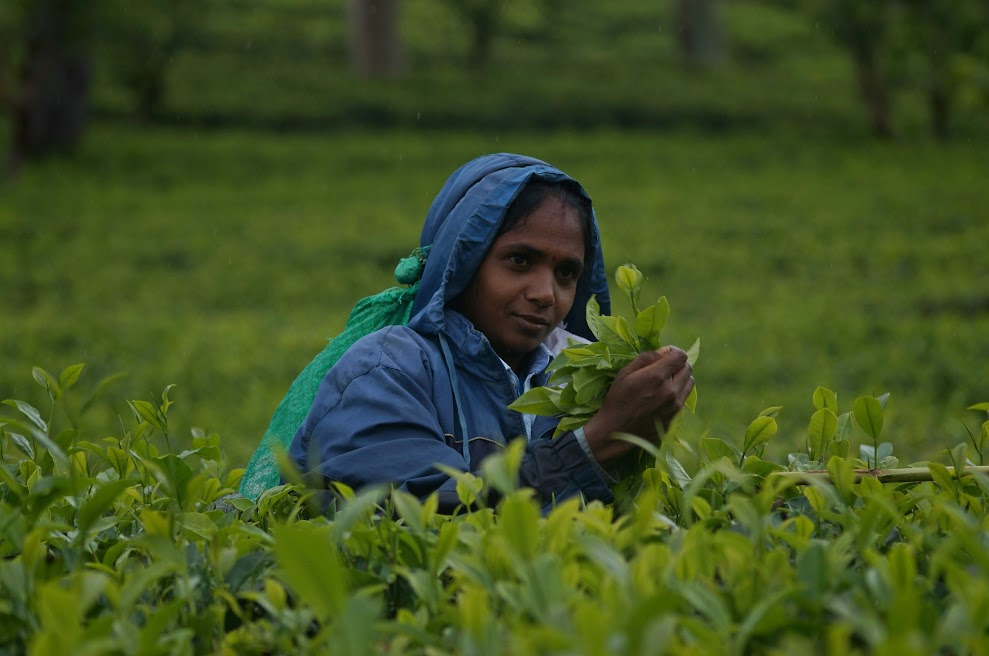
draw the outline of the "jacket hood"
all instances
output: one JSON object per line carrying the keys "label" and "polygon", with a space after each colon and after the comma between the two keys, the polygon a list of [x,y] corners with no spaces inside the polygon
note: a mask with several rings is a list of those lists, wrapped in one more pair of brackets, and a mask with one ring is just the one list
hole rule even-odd
{"label": "jacket hood", "polygon": [[[463,165],[452,174],[432,203],[422,230],[420,246],[430,248],[411,312],[410,327],[424,334],[438,333],[444,329],[444,307],[467,287],[498,234],[508,208],[518,194],[532,178],[553,182],[572,179],[561,171],[538,159],[507,153],[481,156]],[[564,321],[567,330],[590,340],[594,339],[586,323],[586,303],[595,294],[604,314],[610,314],[610,299],[597,222],[592,209],[592,233],[591,256],[579,281],[573,306]],[[580,192],[590,200],[581,186]]]}

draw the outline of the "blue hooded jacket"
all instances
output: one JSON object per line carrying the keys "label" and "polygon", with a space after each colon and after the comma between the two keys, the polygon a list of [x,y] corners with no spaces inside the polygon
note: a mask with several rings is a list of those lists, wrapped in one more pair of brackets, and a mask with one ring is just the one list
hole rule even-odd
{"label": "blue hooded jacket", "polygon": [[[528,379],[520,381],[493,350],[486,336],[474,328],[470,321],[447,305],[467,287],[496,237],[509,205],[531,179],[557,182],[572,179],[543,161],[504,153],[480,157],[455,170],[433,202],[419,240],[429,251],[408,325],[383,328],[357,341],[325,375],[306,418],[293,439],[289,454],[301,472],[319,475],[324,483],[337,480],[355,488],[386,482],[422,498],[438,491],[441,509],[451,510],[457,506],[456,482],[434,466],[440,464],[463,471],[478,471],[482,460],[514,438],[525,435],[528,442],[519,474],[521,485],[534,488],[544,507],[574,495],[610,502],[613,498],[600,468],[573,431],[551,439],[558,419],[526,416],[507,408],[524,388],[546,383],[545,367],[566,341],[555,331],[553,348],[546,344],[534,354]],[[585,317],[586,302],[595,294],[604,314],[611,310],[598,226],[594,220],[589,260],[578,282],[574,304],[564,323],[567,332],[591,341]]]}

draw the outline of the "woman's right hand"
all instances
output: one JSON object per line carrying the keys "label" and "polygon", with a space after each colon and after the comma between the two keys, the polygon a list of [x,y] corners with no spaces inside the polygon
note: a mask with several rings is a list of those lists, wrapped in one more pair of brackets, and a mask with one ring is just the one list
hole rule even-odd
{"label": "woman's right hand", "polygon": [[618,373],[599,410],[584,428],[587,443],[598,462],[603,464],[623,455],[635,446],[626,441],[613,439],[614,433],[628,433],[647,439],[655,439],[659,423],[666,430],[672,420],[681,409],[694,386],[691,367],[687,362],[687,355],[681,348],[666,346],[658,350],[641,353]]}

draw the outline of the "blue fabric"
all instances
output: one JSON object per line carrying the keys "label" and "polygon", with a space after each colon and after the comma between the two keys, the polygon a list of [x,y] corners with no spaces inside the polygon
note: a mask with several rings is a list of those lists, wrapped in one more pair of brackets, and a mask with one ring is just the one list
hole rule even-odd
{"label": "blue fabric", "polygon": [[[506,441],[526,433],[522,415],[506,408],[518,395],[512,378],[486,338],[464,317],[446,305],[465,289],[497,234],[508,206],[527,182],[535,177],[549,181],[570,180],[564,173],[540,161],[507,153],[478,158],[457,170],[436,197],[424,224],[420,245],[430,247],[408,325],[385,328],[358,340],[324,377],[306,419],[292,441],[289,456],[302,472],[316,475],[322,484],[338,480],[356,488],[375,483],[391,483],[421,498],[439,490],[442,501],[455,491],[455,483],[434,466],[439,463],[462,471],[477,471],[485,457],[500,449]],[[520,473],[521,483],[535,488],[545,506],[574,494],[610,502],[611,493],[596,463],[589,459],[572,432],[550,440],[557,421],[541,417],[536,420]],[[600,237],[595,223],[591,256],[578,283],[574,306],[565,321],[568,331],[593,340],[585,320],[585,305],[593,293],[606,313],[610,308]],[[534,384],[543,384],[550,353],[540,348],[530,364]],[[440,334],[449,346],[450,356],[444,356]]]}

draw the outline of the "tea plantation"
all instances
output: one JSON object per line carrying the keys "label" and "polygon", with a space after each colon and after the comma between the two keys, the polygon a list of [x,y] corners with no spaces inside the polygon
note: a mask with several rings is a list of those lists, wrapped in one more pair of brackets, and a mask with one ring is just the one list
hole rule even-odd
{"label": "tea plantation", "polygon": [[[458,475],[459,513],[439,516],[435,496],[422,502],[400,491],[335,489],[332,498],[321,498],[291,483],[265,492],[256,503],[233,494],[242,470],[230,470],[217,435],[199,433],[186,451],[171,448],[168,428],[173,415],[168,388],[157,398],[129,402],[134,418],[94,439],[81,438],[90,403],[106,387],[88,382],[84,368],[76,365],[54,375],[37,368],[34,377],[51,401],[41,408],[10,400],[0,427],[0,651],[35,654],[522,654],[984,654],[989,621],[988,477],[981,464],[989,443],[989,420],[955,449],[911,470],[927,481],[887,482],[875,467],[897,466],[889,444],[880,443],[883,399],[861,397],[848,405],[822,387],[810,394],[806,448],[789,456],[787,467],[761,457],[776,428],[773,407],[753,420],[740,443],[691,435],[681,428],[655,449],[641,490],[626,512],[572,500],[542,515],[529,492],[513,483],[522,451],[519,442],[485,462],[483,476]],[[849,452],[852,428],[875,447]]]}

